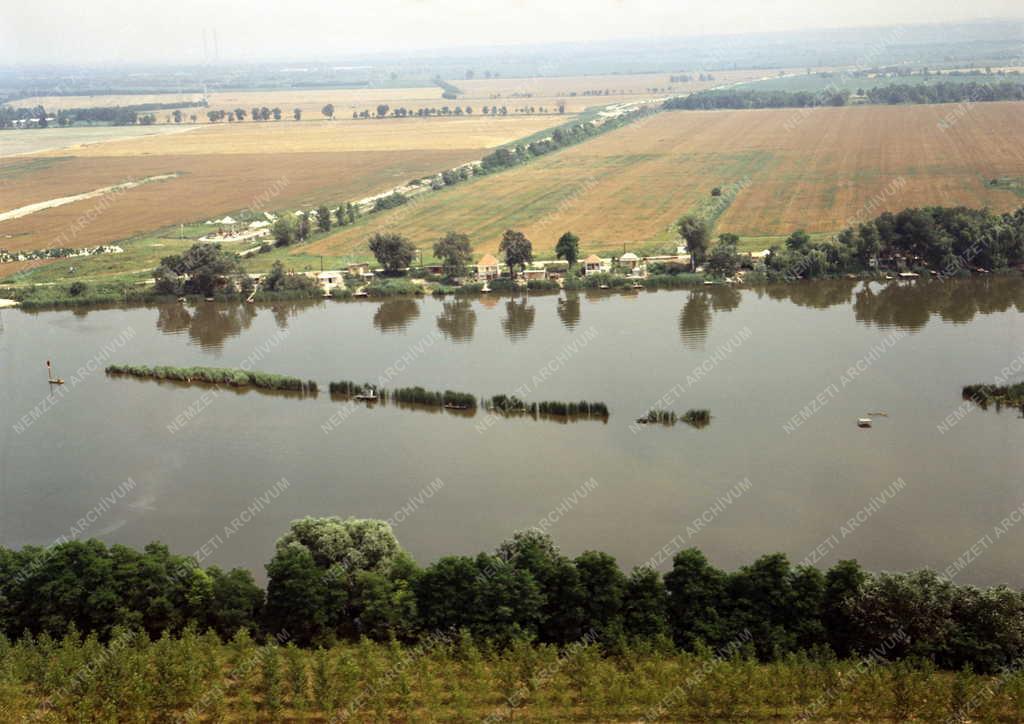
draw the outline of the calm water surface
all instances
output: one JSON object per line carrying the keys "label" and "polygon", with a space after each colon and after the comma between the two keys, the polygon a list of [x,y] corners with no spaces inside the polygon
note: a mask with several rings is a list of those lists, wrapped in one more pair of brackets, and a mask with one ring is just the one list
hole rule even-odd
{"label": "calm water surface", "polygon": [[[422,563],[448,553],[477,553],[542,520],[568,555],[595,548],[612,552],[626,568],[644,562],[665,546],[698,546],[720,567],[734,568],[776,549],[799,561],[825,542],[821,566],[854,557],[871,569],[945,568],[1024,503],[1024,423],[1015,411],[982,412],[959,400],[962,384],[990,380],[1024,353],[1024,282],[1016,278],[866,287],[852,280],[761,289],[708,288],[627,295],[552,295],[464,301],[412,300],[231,305],[205,303],[87,311],[0,311],[0,544],[47,544],[64,534],[126,479],[135,481],[131,492],[91,518],[82,535],[138,546],[156,538],[187,554],[210,541],[202,563],[249,567],[260,576],[276,540],[294,517],[321,515],[391,518],[405,506],[396,534]],[[348,405],[322,393],[314,400],[105,377],[105,363],[237,366],[250,359],[254,368],[318,380],[391,378],[390,386],[418,385],[490,395],[522,388],[529,400],[604,400],[613,411],[608,423],[506,419]],[[956,580],[1024,585],[1018,554],[1024,539],[1024,523],[997,538]],[[710,408],[714,422],[706,429],[629,426],[668,392],[672,409]],[[52,359],[68,383],[49,399],[44,360]],[[746,478],[750,488],[712,514],[705,512]],[[905,487],[866,514],[864,509],[898,478]],[[869,411],[887,411],[871,430],[859,430],[854,421]],[[289,486],[265,505],[253,502],[284,477]],[[817,410],[795,427],[790,420],[818,396]],[[225,533],[242,511],[255,509],[249,523]],[[960,408],[963,417],[943,433],[938,427]],[[99,372],[75,373],[92,360],[100,360]],[[194,418],[174,429],[178,416]]]}

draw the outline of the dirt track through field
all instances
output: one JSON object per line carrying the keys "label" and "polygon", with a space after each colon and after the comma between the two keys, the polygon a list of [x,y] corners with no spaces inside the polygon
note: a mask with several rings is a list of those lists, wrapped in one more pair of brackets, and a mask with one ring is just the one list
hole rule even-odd
{"label": "dirt track through field", "polygon": [[165,174],[149,177],[136,181],[130,181],[71,196],[57,198],[24,206],[5,212],[0,212],[0,222],[23,217],[44,210],[113,193],[120,193],[147,183],[175,178],[178,174]]}

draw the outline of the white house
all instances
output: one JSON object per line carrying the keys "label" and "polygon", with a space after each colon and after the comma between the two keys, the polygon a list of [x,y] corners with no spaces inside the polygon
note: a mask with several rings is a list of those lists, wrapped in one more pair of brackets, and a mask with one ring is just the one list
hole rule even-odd
{"label": "white house", "polygon": [[584,268],[584,275],[588,275],[605,272],[607,268],[603,260],[595,255],[591,254],[583,260]]}
{"label": "white house", "polygon": [[500,268],[498,260],[492,254],[485,254],[476,265],[476,275],[478,280],[487,281],[500,278]]}

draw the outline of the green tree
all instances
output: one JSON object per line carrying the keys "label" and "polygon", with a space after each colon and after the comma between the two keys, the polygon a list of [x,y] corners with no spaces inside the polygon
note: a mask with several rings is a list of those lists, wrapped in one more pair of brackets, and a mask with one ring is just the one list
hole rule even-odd
{"label": "green tree", "polygon": [[706,223],[696,215],[688,214],[680,218],[677,223],[677,227],[679,235],[686,245],[691,257],[692,268],[696,268],[698,264],[702,262],[707,248],[709,232]]}
{"label": "green tree", "polygon": [[450,231],[433,245],[433,253],[435,257],[442,260],[447,274],[453,276],[462,274],[472,258],[472,249],[469,237],[465,234]]}
{"label": "green tree", "polygon": [[396,273],[410,266],[416,252],[415,246],[406,238],[399,234],[391,232],[379,232],[372,235],[368,241],[368,245],[378,262],[389,272]]}
{"label": "green tree", "polygon": [[295,121],[300,121],[302,116],[302,110],[296,106],[293,110],[293,117]]}
{"label": "green tree", "polygon": [[583,605],[585,624],[601,635],[622,626],[623,605],[627,584],[627,580],[613,557],[606,553],[594,551],[587,551],[576,558],[574,562],[580,576],[580,580],[585,596]]}
{"label": "green tree", "polygon": [[300,543],[292,541],[283,544],[279,539],[273,558],[266,566],[268,581],[264,621],[269,630],[275,633],[287,632],[291,639],[302,645],[317,643],[331,643],[336,621],[329,621],[327,604],[328,590],[323,568],[317,564],[311,551]]}
{"label": "green tree", "polygon": [[329,231],[331,227],[331,214],[329,210],[325,205],[320,205],[316,211],[316,216],[317,226],[320,231],[323,232]]}
{"label": "green tree", "polygon": [[579,237],[574,234],[570,231],[566,231],[558,240],[555,249],[556,257],[565,260],[571,267],[577,263],[579,256]]}
{"label": "green tree", "polygon": [[665,586],[668,593],[669,618],[673,637],[678,645],[688,650],[694,650],[699,641],[713,647],[723,644],[726,640],[725,621],[720,610],[724,603],[724,596],[727,577],[725,573],[711,566],[704,555],[698,549],[692,548],[675,554],[672,570],[665,576]]}
{"label": "green tree", "polygon": [[711,248],[706,261],[706,266],[712,275],[719,277],[732,277],[740,267],[740,258],[737,252],[738,237],[732,234],[721,234],[718,240]]}
{"label": "green tree", "polygon": [[155,271],[154,276],[158,283],[166,281],[170,275],[184,278],[183,291],[210,296],[220,289],[231,288],[240,283],[244,274],[237,255],[223,250],[218,244],[206,243],[197,243],[190,247],[184,254],[165,257]]}
{"label": "green tree", "polygon": [[522,232],[509,229],[504,232],[498,251],[504,254],[506,262],[513,278],[516,276],[515,267],[524,266],[532,260],[532,244]]}
{"label": "green tree", "polygon": [[282,112],[279,107],[275,107],[272,111],[273,117],[275,121],[280,121],[282,116]]}
{"label": "green tree", "polygon": [[324,105],[322,109],[322,113],[326,118],[333,119],[335,112],[335,108],[333,104],[329,103]]}
{"label": "green tree", "polygon": [[[288,630],[287,622],[299,627],[307,642],[337,635],[354,637],[363,634],[386,637],[388,628],[393,626],[396,634],[411,630],[415,608],[411,580],[416,574],[415,564],[398,543],[389,525],[383,521],[371,520],[308,517],[293,522],[288,533],[278,541],[274,558],[268,566],[269,584],[267,598],[268,618]],[[306,589],[322,608],[317,619],[309,626],[302,627],[284,608],[298,592]],[[282,595],[271,595],[276,581],[281,587]]]}
{"label": "green tree", "polygon": [[281,216],[272,224],[271,233],[275,240],[276,246],[286,246],[292,244],[295,238],[295,230],[293,225],[288,218]]}
{"label": "green tree", "polygon": [[631,636],[650,639],[671,635],[668,623],[668,594],[660,574],[651,567],[637,567],[630,575],[626,585],[623,608],[624,628]]}
{"label": "green tree", "polygon": [[793,251],[804,251],[810,246],[811,242],[810,236],[803,230],[794,231],[786,240],[785,244],[787,248]]}
{"label": "green tree", "polygon": [[503,542],[496,551],[496,558],[517,569],[528,572],[538,584],[543,600],[538,627],[538,635],[541,640],[559,645],[566,645],[577,640],[585,633],[587,625],[584,608],[586,595],[579,571],[573,561],[561,554],[550,536],[537,530],[517,531],[512,538]]}
{"label": "green tree", "polygon": [[822,604],[822,621],[825,628],[828,643],[837,655],[844,658],[853,654],[856,643],[854,622],[851,615],[850,604],[856,600],[868,579],[868,575],[855,560],[841,560],[827,571],[825,582],[825,588]]}
{"label": "green tree", "polygon": [[233,569],[225,573],[218,567],[212,566],[205,571],[211,582],[211,595],[205,625],[219,634],[222,638],[227,639],[234,635],[239,629],[244,629],[256,635],[261,619],[265,593],[255,582],[251,573],[247,570]]}
{"label": "green tree", "polygon": [[305,211],[301,211],[296,215],[295,236],[298,241],[305,241],[309,236],[311,231],[310,214]]}

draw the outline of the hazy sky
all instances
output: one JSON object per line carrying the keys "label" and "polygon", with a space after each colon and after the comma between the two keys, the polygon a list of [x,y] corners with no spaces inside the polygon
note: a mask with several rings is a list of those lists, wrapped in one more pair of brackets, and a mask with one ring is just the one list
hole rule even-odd
{"label": "hazy sky", "polygon": [[129,61],[200,62],[205,60],[203,35],[216,29],[220,61],[292,58],[333,59],[363,51],[648,37],[675,37],[693,35],[936,22],[989,18],[1019,18],[1024,16],[1024,1],[1011,0],[699,0],[375,0],[357,3],[345,0],[85,0],[50,2],[23,2],[4,0],[0,18],[1,64]]}

